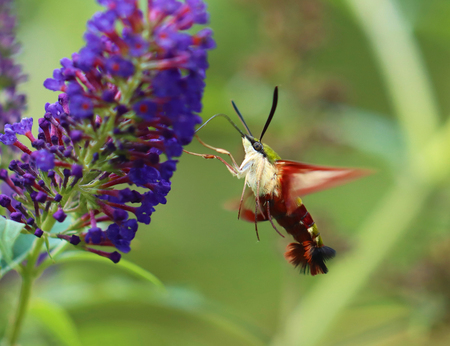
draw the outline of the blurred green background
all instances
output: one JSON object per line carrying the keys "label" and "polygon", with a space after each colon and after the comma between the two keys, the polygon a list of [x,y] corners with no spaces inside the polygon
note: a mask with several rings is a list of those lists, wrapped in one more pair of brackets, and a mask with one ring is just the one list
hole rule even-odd
{"label": "blurred green background", "polygon": [[[305,197],[303,201],[315,219],[326,244],[337,250],[337,257],[329,263],[329,274],[315,277],[300,274],[282,257],[290,237],[280,238],[268,224],[260,224],[261,241],[257,243],[253,225],[237,220],[237,213],[223,207],[240,194],[243,182],[233,178],[221,163],[186,155],[181,156],[167,204],[158,206],[148,227],[141,227],[126,259],[155,274],[166,286],[168,293],[107,263],[67,263],[51,267],[36,284],[31,308],[22,337],[22,345],[409,345],[450,345],[450,212],[450,126],[447,118],[450,110],[450,2],[441,0],[207,0],[218,47],[211,54],[202,116],[205,120],[215,113],[225,113],[236,119],[229,101],[234,99],[255,135],[260,132],[268,114],[274,85],[280,86],[279,109],[264,140],[285,159],[328,165],[373,168],[376,174],[332,190]],[[55,102],[58,95],[41,87],[62,58],[80,49],[86,20],[100,8],[91,0],[18,0],[19,38],[24,47],[20,59],[30,80],[22,88],[29,96],[28,116],[41,117],[46,102]],[[199,134],[209,144],[229,150],[239,161],[243,156],[239,134],[222,119],[215,120]],[[4,326],[18,296],[18,276],[10,272],[0,283],[0,326]],[[202,153],[208,150],[194,142],[187,149]]]}

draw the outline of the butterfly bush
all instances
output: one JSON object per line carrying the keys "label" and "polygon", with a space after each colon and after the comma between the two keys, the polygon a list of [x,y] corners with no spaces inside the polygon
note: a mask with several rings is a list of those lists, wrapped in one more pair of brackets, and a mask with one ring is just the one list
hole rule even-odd
{"label": "butterfly bush", "polygon": [[[17,91],[18,85],[27,79],[26,75],[22,73],[22,69],[20,65],[15,63],[14,58],[21,48],[15,37],[16,18],[11,13],[12,0],[0,0],[0,92],[0,128],[3,128],[5,124],[15,122],[20,120],[22,114],[25,109],[26,99],[25,95]],[[0,165],[7,165],[8,159],[11,153],[11,150],[1,150],[6,148],[0,148],[1,160]]]}
{"label": "butterfly bush", "polygon": [[[201,110],[208,50],[215,47],[211,29],[205,28],[191,34],[193,24],[205,24],[209,21],[205,3],[200,0],[149,0],[145,10],[140,9],[136,0],[97,0],[107,9],[94,15],[88,23],[84,37],[86,44],[79,52],[61,60],[61,68],[54,70],[53,76],[43,83],[47,89],[60,92],[57,102],[45,104],[45,115],[37,120],[38,133],[33,132],[33,118],[26,118],[6,124],[0,138],[3,144],[19,149],[23,153],[9,163],[8,170],[0,169],[0,178],[11,192],[0,194],[0,205],[7,209],[10,220],[25,224],[24,231],[38,237],[62,239],[80,248],[108,258],[117,263],[121,256],[119,252],[127,253],[140,223],[149,224],[156,205],[166,203],[166,197],[171,187],[171,179],[183,146],[192,141],[195,125],[202,121],[198,115]],[[70,225],[60,233],[50,233],[54,224],[64,222],[69,214]],[[112,247],[119,251],[104,251],[103,247]]]}

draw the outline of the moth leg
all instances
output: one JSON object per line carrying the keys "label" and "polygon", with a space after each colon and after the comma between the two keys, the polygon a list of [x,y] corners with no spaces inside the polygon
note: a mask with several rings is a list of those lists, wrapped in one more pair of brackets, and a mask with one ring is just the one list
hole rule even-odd
{"label": "moth leg", "polygon": [[[259,196],[260,196],[260,185],[262,174],[264,170],[264,167],[265,165],[263,160],[262,163],[258,168],[257,175],[258,178],[256,184],[256,206],[258,211],[258,208],[260,212],[263,216],[265,220],[266,218],[263,211],[262,210],[261,204]],[[254,213],[257,214],[257,212]]]}
{"label": "moth leg", "polygon": [[221,157],[216,155],[207,154],[203,154],[191,152],[184,149],[183,150],[184,152],[191,155],[202,157],[205,159],[217,159],[223,163],[227,168],[230,172],[232,174],[235,176],[238,176],[240,172],[238,167],[235,167],[231,165],[227,162]]}
{"label": "moth leg", "polygon": [[243,189],[240,200],[238,212],[238,219],[240,219],[240,217],[242,205],[244,198],[245,193],[247,184],[247,176],[245,176],[245,179]]}
{"label": "moth leg", "polygon": [[214,147],[204,142],[196,135],[195,136],[200,144],[221,154],[223,154],[229,156],[232,162],[234,167],[239,167],[236,162],[234,158],[230,152],[224,149]]}
{"label": "moth leg", "polygon": [[255,230],[258,242],[260,241],[260,239],[257,225],[258,219],[258,207],[256,203],[255,206]]}
{"label": "moth leg", "polygon": [[273,222],[272,217],[270,213],[270,203],[268,202],[266,203],[267,207],[266,209],[267,211],[268,218],[272,226],[278,234],[284,238],[286,237],[278,231],[280,230],[278,230]]}

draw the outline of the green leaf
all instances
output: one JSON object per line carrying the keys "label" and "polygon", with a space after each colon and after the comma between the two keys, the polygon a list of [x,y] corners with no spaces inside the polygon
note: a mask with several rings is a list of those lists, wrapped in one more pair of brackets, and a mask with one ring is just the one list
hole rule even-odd
{"label": "green leaf", "polygon": [[68,313],[61,307],[49,301],[37,300],[32,300],[31,303],[29,313],[53,336],[58,340],[60,345],[75,346],[80,346],[81,343],[78,337],[75,325]]}
{"label": "green leaf", "polygon": [[0,278],[4,273],[4,271],[8,271],[7,267],[11,269],[11,268],[15,267],[17,258],[15,256],[14,246],[21,232],[24,227],[24,224],[13,221],[0,217]]}
{"label": "green leaf", "polygon": [[139,266],[133,263],[123,259],[121,259],[119,263],[116,264],[104,258],[87,252],[75,251],[70,251],[64,253],[56,259],[58,263],[70,262],[74,261],[90,261],[97,262],[112,266],[121,268],[133,275],[137,277],[148,281],[152,283],[161,289],[166,290],[164,284],[155,276],[151,273]]}
{"label": "green leaf", "polygon": [[[0,278],[9,271],[17,267],[26,257],[36,238],[33,234],[19,234],[25,225],[0,217]],[[59,233],[65,231],[71,223],[71,218],[67,217],[63,223],[56,223],[52,229],[51,233]],[[52,249],[61,243],[60,239],[51,238],[46,240],[47,250]],[[3,237],[3,235],[7,236],[9,240],[13,234],[16,239],[10,239],[8,243]],[[13,252],[8,252],[6,256],[5,256],[3,248],[8,249]],[[10,260],[8,261],[8,255],[10,255]],[[21,228],[18,232],[16,228]]]}

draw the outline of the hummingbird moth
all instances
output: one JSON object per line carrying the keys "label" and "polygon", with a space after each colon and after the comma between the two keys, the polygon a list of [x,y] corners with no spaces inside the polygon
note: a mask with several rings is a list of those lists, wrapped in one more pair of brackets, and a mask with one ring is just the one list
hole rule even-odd
{"label": "hummingbird moth", "polygon": [[[254,222],[257,237],[259,238],[257,222],[269,221],[274,229],[282,236],[275,225],[274,220],[292,236],[295,242],[289,243],[284,257],[292,264],[299,267],[303,273],[309,272],[312,276],[328,272],[326,261],[335,256],[335,250],[325,245],[313,219],[303,203],[301,197],[308,194],[333,187],[368,174],[368,170],[361,169],[329,167],[284,160],[270,147],[261,141],[275,114],[278,101],[278,87],[274,90],[272,106],[270,112],[259,139],[253,136],[240,112],[232,100],[232,104],[242,123],[247,133],[242,132],[236,124],[225,114],[216,114],[199,127],[196,133],[214,118],[220,116],[225,117],[236,129],[240,133],[245,153],[244,159],[240,166],[229,151],[211,146],[205,143],[197,136],[200,143],[206,147],[222,154],[228,155],[231,160],[231,165],[220,156],[208,154],[202,154],[185,151],[190,154],[208,159],[219,159],[235,177],[245,179],[244,188],[240,199],[238,217],[247,221]],[[250,188],[250,193],[246,193],[246,187]]]}

